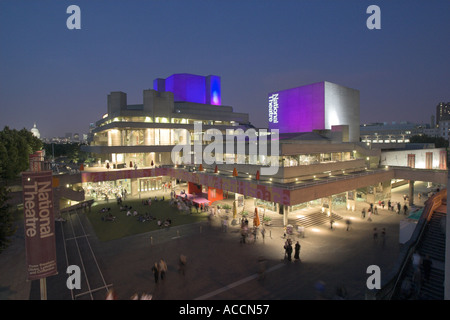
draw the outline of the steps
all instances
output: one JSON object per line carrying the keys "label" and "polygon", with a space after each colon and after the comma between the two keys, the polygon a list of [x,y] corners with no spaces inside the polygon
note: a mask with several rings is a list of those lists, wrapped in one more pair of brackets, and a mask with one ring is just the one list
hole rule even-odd
{"label": "steps", "polygon": [[445,220],[446,214],[446,209],[439,207],[438,210],[433,213],[430,220],[425,227],[425,229],[420,242],[417,247],[417,250],[422,257],[422,259],[428,255],[432,262],[430,277],[428,281],[425,280],[423,276],[423,265],[420,266],[421,274],[421,281],[415,281],[413,265],[411,261],[408,262],[402,284],[403,286],[408,285],[418,286],[418,291],[410,295],[402,293],[393,299],[411,299],[434,300],[444,300],[444,287],[445,273],[444,269],[445,261],[445,244],[446,240],[445,235],[442,231],[442,227],[441,223]]}
{"label": "steps", "polygon": [[[318,212],[314,212],[316,213],[312,213],[302,216],[304,217],[297,218],[296,221],[297,225],[302,226],[306,228],[321,225],[326,223],[330,224],[330,217],[328,217],[326,213]],[[334,221],[337,221],[343,219],[342,217],[332,212],[331,217]]]}

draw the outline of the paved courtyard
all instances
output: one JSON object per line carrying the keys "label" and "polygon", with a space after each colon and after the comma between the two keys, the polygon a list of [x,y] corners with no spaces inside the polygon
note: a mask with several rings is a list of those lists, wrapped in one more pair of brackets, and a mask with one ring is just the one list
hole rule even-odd
{"label": "paved courtyard", "polygon": [[[361,218],[361,209],[369,206],[359,201],[355,212],[339,209],[334,212],[344,218],[335,222],[332,231],[327,223],[306,228],[305,238],[292,235],[293,241],[301,244],[301,262],[287,262],[284,258],[284,231],[281,226],[282,216],[272,212],[273,226],[267,227],[264,241],[260,235],[255,242],[240,243],[239,227],[230,225],[225,233],[222,229],[220,217],[213,218],[211,225],[201,223],[161,230],[106,242],[97,241],[92,230],[86,225],[93,251],[107,283],[111,284],[119,299],[129,299],[135,293],[151,293],[154,300],[256,300],[331,299],[335,297],[337,287],[345,287],[350,300],[364,300],[367,277],[367,267],[374,264],[380,266],[382,277],[388,274],[396,261],[401,246],[398,241],[399,222],[406,217],[383,208],[369,221]],[[0,257],[0,299],[24,300],[39,298],[38,285],[25,281],[23,235],[19,230],[12,245]],[[155,284],[151,268],[159,259],[164,259],[168,267],[166,278]],[[49,278],[48,295],[65,299],[71,296],[63,292],[67,275],[58,274],[59,287],[53,289]],[[403,201],[402,195],[407,193],[407,185],[393,189],[392,201]],[[310,208],[289,215],[289,222],[295,225],[298,214],[307,215],[320,208]],[[178,261],[180,254],[187,255],[186,274],[178,273]],[[373,240],[374,228],[386,230],[386,239]],[[427,192],[426,183],[415,183],[415,192]],[[316,289],[317,282],[323,282],[325,289],[320,297]],[[263,279],[257,275],[262,265],[260,258],[264,259],[265,273]],[[353,222],[347,232],[345,223],[349,218]],[[61,294],[51,294],[52,290],[60,290]],[[251,203],[248,210],[252,212]]]}

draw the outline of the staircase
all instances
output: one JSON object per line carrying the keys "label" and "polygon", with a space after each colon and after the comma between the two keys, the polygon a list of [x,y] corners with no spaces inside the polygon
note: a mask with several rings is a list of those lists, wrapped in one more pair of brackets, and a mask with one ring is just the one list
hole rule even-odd
{"label": "staircase", "polygon": [[326,213],[319,212],[315,212],[304,216],[297,219],[296,220],[297,225],[302,226],[306,228],[321,225],[326,223],[330,224],[330,219],[332,219],[335,221],[340,220],[343,218],[335,213],[331,213],[331,217],[328,217]]}
{"label": "staircase", "polygon": [[[423,260],[427,254],[432,261],[432,265],[429,280],[422,279],[419,291],[409,296],[404,295],[397,298],[404,299],[440,300],[444,300],[444,287],[445,273],[444,269],[445,263],[445,245],[446,237],[441,224],[445,221],[446,213],[446,203],[435,210],[426,226],[417,249]],[[411,260],[410,261],[405,272],[405,278],[402,280],[404,285],[408,283],[413,284],[414,282],[413,276],[414,272]],[[423,267],[419,266],[422,272],[422,277],[423,279]]]}

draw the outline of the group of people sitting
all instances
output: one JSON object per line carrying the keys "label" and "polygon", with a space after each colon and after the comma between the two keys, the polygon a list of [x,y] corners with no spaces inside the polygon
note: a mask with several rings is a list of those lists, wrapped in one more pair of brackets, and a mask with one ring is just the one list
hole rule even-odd
{"label": "group of people sitting", "polygon": [[159,219],[157,223],[159,227],[170,227],[172,222],[171,218],[166,218],[163,223],[160,219]]}
{"label": "group of people sitting", "polygon": [[[149,196],[148,200],[142,200],[142,204],[145,205],[151,205],[152,201],[152,198],[150,197]],[[153,200],[155,202],[159,201],[157,197],[155,196]],[[164,195],[163,197],[162,195],[161,201],[164,201],[165,199]]]}

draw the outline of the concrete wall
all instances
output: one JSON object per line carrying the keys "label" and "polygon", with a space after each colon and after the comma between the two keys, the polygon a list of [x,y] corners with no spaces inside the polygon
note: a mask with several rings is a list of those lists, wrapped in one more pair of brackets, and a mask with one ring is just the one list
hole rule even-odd
{"label": "concrete wall", "polygon": [[325,81],[324,85],[325,87],[324,93],[325,95],[325,129],[332,129],[332,126],[349,125],[349,135],[348,137],[350,142],[358,142],[360,137],[360,95],[358,90],[349,88],[336,84]]}
{"label": "concrete wall", "polygon": [[380,164],[384,166],[384,165],[393,166],[399,166],[408,167],[408,154],[415,154],[415,168],[424,169],[426,168],[426,153],[430,151],[433,155],[432,164],[432,169],[439,169],[440,161],[440,152],[445,150],[445,148],[435,148],[431,149],[420,149],[410,150],[388,151],[381,151],[381,157]]}

